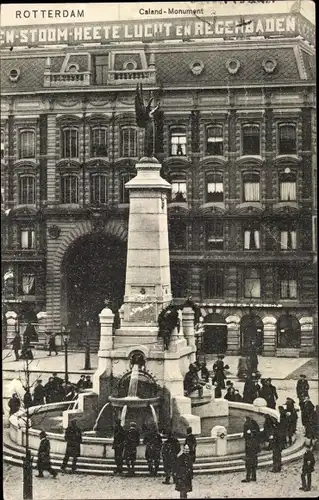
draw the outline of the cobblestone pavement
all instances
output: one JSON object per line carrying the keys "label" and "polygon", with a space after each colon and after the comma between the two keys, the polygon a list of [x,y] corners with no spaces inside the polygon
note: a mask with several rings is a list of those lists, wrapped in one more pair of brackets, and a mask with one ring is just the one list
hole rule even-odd
{"label": "cobblestone pavement", "polygon": [[[33,500],[88,500],[117,499],[172,499],[179,498],[179,493],[174,489],[174,485],[162,485],[162,477],[156,478],[145,477],[137,478],[111,476],[110,477],[75,475],[59,475],[55,481],[50,476],[40,480],[34,476],[33,485]],[[244,473],[239,473],[199,476],[195,476],[193,483],[193,491],[187,496],[191,498],[279,498],[283,497],[296,498],[314,498],[319,496],[319,478],[317,472],[313,473],[313,483],[312,492],[299,491],[300,483],[301,461],[284,466],[281,473],[275,474],[268,469],[262,469],[257,472],[257,483],[241,483]],[[4,500],[22,500],[22,469],[4,464]],[[319,457],[317,452],[317,461],[316,470],[318,470],[318,461]]]}

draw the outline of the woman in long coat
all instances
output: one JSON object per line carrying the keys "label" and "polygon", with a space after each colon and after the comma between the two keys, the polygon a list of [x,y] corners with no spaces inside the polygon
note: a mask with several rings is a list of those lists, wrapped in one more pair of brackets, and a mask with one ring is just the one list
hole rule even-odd
{"label": "woman in long coat", "polygon": [[175,489],[180,492],[180,499],[187,499],[187,493],[192,491],[193,467],[193,463],[192,459],[190,455],[190,450],[188,445],[185,445],[183,449],[183,453],[177,457],[176,466]]}

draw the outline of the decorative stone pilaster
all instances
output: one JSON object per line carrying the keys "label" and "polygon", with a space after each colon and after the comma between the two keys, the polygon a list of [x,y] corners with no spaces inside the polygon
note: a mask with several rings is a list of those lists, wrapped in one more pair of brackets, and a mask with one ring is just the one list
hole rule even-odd
{"label": "decorative stone pilaster", "polygon": [[42,345],[46,346],[48,343],[47,326],[47,313],[44,311],[42,311],[37,314],[38,324],[38,342]]}
{"label": "decorative stone pilaster", "polygon": [[5,314],[7,325],[7,345],[10,345],[18,330],[18,322],[17,315],[18,314],[13,311],[9,311]]}
{"label": "decorative stone pilaster", "polygon": [[262,319],[264,327],[264,332],[263,353],[264,355],[271,356],[275,355],[276,351],[276,330],[277,320],[275,317],[271,316],[267,316]]}
{"label": "decorative stone pilaster", "polygon": [[240,317],[236,315],[226,317],[227,329],[227,354],[235,355],[239,353],[240,349]]}
{"label": "decorative stone pilaster", "polygon": [[301,330],[301,334],[300,353],[306,355],[311,353],[314,349],[314,327],[313,318],[309,316],[310,317],[302,317],[299,322],[300,322]]}
{"label": "decorative stone pilaster", "polygon": [[112,368],[111,351],[113,347],[113,329],[114,315],[110,309],[104,308],[99,315],[100,323],[100,344],[98,354],[98,367],[93,377],[93,391],[99,395],[99,409],[107,402],[108,397],[111,393],[111,380]]}

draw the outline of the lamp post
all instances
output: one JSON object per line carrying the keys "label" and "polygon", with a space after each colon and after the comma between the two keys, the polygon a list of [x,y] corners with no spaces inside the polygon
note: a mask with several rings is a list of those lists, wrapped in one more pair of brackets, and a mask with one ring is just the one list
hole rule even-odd
{"label": "lamp post", "polygon": [[[26,421],[25,444],[25,456],[23,460],[23,500],[33,500],[33,487],[32,464],[32,458],[31,453],[29,447],[29,433],[30,421],[29,408],[27,404],[26,411]],[[30,390],[30,382],[29,359],[25,359],[25,364],[26,388]]]}
{"label": "lamp post", "polygon": [[90,342],[89,329],[90,325],[88,320],[86,323],[86,330],[85,335],[86,333],[85,340],[85,359],[84,370],[89,370],[91,369],[90,354]]}
{"label": "lamp post", "polygon": [[65,328],[62,329],[64,330],[63,333],[64,349],[65,361],[65,381],[67,384],[68,380],[68,335],[65,330]]}

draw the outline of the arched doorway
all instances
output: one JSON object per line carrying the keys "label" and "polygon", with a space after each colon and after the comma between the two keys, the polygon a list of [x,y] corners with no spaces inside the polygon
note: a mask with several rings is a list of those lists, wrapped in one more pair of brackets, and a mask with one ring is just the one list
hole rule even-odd
{"label": "arched doorway", "polygon": [[[80,238],[68,249],[61,266],[62,281],[61,322],[69,327],[71,331],[71,341],[84,341],[83,333],[89,333],[92,339],[99,339],[99,314],[106,305],[107,301],[114,311],[121,306],[123,300],[125,284],[126,256],[126,243],[116,237],[105,234],[93,233]],[[90,326],[85,326],[88,321]]]}
{"label": "arched doorway", "polygon": [[251,342],[255,343],[258,355],[262,353],[263,348],[264,328],[263,323],[260,317],[256,315],[250,314],[242,317],[240,325],[241,347],[242,353],[246,353],[248,350]]}
{"label": "arched doorway", "polygon": [[301,337],[301,329],[299,321],[296,317],[287,314],[279,317],[277,324],[277,346],[281,348],[295,348],[300,347]]}
{"label": "arched doorway", "polygon": [[201,349],[203,353],[221,354],[225,353],[227,349],[227,326],[225,320],[221,314],[213,313],[206,316],[203,323],[203,331],[202,344]]}
{"label": "arched doorway", "polygon": [[29,337],[31,342],[38,342],[38,319],[36,314],[31,305],[30,306],[26,305],[20,309],[18,318],[19,330],[22,340],[26,332]]}

